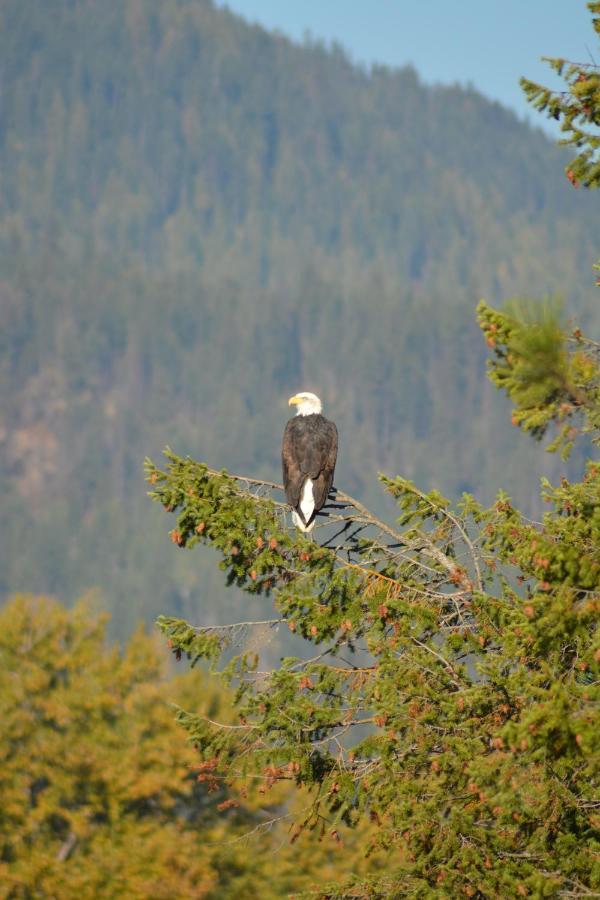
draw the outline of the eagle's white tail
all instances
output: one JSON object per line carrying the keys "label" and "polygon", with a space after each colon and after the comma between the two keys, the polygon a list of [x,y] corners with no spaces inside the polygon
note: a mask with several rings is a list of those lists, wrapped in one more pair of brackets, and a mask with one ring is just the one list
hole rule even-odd
{"label": "eagle's white tail", "polygon": [[[292,516],[294,523],[302,532],[307,533],[311,531],[314,526],[314,519],[310,521],[314,511],[314,502],[313,481],[308,477],[303,487],[303,491],[299,506],[305,521],[293,510]],[[309,524],[305,526],[304,521],[309,522]]]}
{"label": "eagle's white tail", "polygon": [[305,525],[301,518],[294,509],[292,512],[292,518],[294,523],[301,532],[306,533],[312,532],[315,522],[314,518],[308,525]]}

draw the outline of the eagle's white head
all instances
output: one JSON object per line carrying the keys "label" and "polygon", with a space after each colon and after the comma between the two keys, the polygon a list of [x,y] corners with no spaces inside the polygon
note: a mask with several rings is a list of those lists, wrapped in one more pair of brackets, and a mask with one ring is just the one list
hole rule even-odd
{"label": "eagle's white head", "polygon": [[303,416],[322,413],[322,404],[320,399],[314,393],[308,392],[301,392],[289,398],[288,405],[297,405],[297,415]]}

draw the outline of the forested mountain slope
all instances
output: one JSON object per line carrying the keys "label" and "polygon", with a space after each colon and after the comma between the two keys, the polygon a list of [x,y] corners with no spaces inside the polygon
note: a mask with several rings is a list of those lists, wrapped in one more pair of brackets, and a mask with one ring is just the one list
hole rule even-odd
{"label": "forested mountain slope", "polygon": [[381,503],[374,477],[379,468],[455,493],[467,489],[486,499],[502,484],[532,509],[540,470],[551,465],[540,449],[512,439],[504,405],[484,384],[483,354],[475,333],[473,309],[481,295],[494,302],[519,294],[566,293],[567,310],[589,324],[592,310],[594,207],[561,177],[559,154],[546,137],[470,89],[424,87],[412,69],[358,68],[338,49],[295,45],[202,0],[56,0],[50,5],[28,0],[5,0],[0,9],[0,344],[2,526],[0,590],[39,590],[69,597],[97,585],[118,629],[163,610],[193,616],[199,605],[216,609],[214,583],[193,558],[164,546],[163,523],[145,498],[140,466],[146,453],[156,455],[165,443],[216,465],[278,479],[279,442],[290,394],[300,388],[318,390],[342,434],[337,483],[373,504]]}

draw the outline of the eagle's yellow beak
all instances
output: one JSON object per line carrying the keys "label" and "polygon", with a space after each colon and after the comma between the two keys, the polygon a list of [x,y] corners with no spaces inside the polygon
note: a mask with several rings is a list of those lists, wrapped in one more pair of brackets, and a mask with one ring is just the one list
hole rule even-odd
{"label": "eagle's yellow beak", "polygon": [[301,400],[302,398],[297,395],[295,395],[290,398],[289,397],[288,404],[289,406],[298,404]]}

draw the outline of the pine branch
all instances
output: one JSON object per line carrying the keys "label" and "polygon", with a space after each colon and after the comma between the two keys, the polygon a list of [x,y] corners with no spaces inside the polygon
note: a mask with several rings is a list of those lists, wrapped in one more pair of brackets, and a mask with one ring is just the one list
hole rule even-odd
{"label": "pine branch", "polygon": [[[245,794],[256,783],[263,794],[280,782],[315,789],[304,820],[296,823],[294,835],[318,825],[338,837],[338,830],[369,817],[401,861],[401,883],[417,887],[425,871],[427,885],[462,892],[467,865],[493,896],[527,867],[547,893],[569,885],[563,876],[549,874],[554,858],[530,834],[544,834],[544,846],[551,846],[554,833],[577,834],[581,858],[589,868],[588,817],[595,815],[590,749],[596,729],[589,714],[599,661],[594,642],[600,561],[596,508],[600,508],[600,468],[590,464],[584,483],[544,489],[555,511],[538,524],[527,520],[502,493],[488,510],[466,494],[455,508],[436,491],[424,492],[402,477],[380,479],[399,506],[398,525],[390,526],[349,495],[338,490],[318,527],[319,544],[290,527],[281,484],[222,472],[169,452],[165,472],[147,462],[152,497],[178,518],[170,537],[178,548],[206,543],[220,553],[228,581],[251,593],[268,595],[277,610],[274,616],[205,628],[164,616],[158,621],[176,655],[210,660],[215,669],[225,650],[238,644],[239,654],[228,659],[220,675],[235,688],[236,720],[178,709],[177,718],[200,754],[199,777],[215,790],[220,786]],[[306,659],[306,642],[272,669],[259,666],[260,654],[243,647],[248,631],[285,625],[292,634],[316,646]],[[503,861],[502,884],[486,861],[489,855]],[[439,859],[453,859],[451,876]]]}

